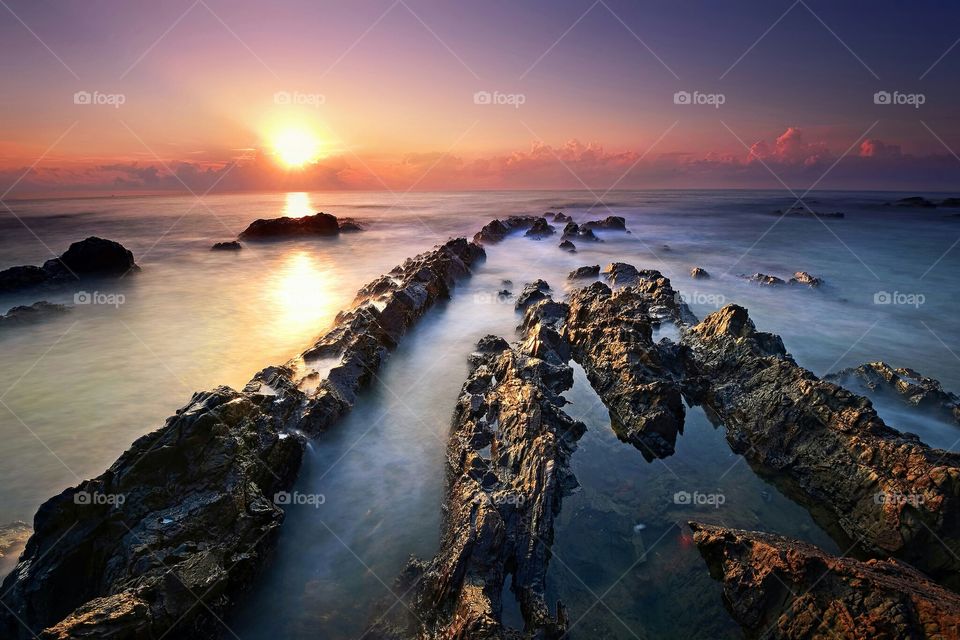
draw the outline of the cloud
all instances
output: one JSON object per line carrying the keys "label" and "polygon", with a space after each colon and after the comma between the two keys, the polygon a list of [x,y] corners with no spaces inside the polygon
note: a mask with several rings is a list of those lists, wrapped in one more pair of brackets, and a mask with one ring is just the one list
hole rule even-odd
{"label": "cloud", "polygon": [[887,144],[882,141],[874,139],[868,139],[861,143],[859,153],[860,157],[887,158],[894,158],[902,156],[900,145]]}

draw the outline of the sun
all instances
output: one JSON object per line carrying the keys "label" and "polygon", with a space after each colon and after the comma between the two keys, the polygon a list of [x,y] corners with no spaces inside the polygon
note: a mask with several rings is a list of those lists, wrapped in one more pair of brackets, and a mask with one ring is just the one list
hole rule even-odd
{"label": "sun", "polygon": [[277,158],[286,168],[299,168],[312,161],[316,160],[320,151],[320,142],[309,129],[297,128],[286,128],[277,133],[273,138],[272,145]]}

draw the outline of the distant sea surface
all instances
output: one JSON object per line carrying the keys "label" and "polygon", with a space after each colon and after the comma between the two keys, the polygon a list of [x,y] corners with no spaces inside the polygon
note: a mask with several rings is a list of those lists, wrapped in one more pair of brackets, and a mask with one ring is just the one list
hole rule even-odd
{"label": "distant sea surface", "polygon": [[[818,375],[875,360],[915,368],[960,392],[960,279],[960,210],[895,208],[883,204],[915,193],[819,192],[806,200],[815,212],[845,212],[844,219],[775,216],[796,202],[788,193],[771,191],[627,191],[607,193],[602,204],[587,192],[362,193],[308,193],[166,197],[132,197],[21,201],[0,215],[0,268],[41,262],[63,252],[70,243],[93,235],[116,240],[132,250],[143,271],[121,280],[84,283],[83,290],[101,304],[76,304],[69,314],[41,324],[0,330],[0,523],[31,519],[41,501],[106,469],[137,437],[158,427],[195,392],[223,384],[240,388],[258,369],[290,359],[324,330],[364,283],[450,236],[471,235],[493,217],[562,211],[580,222],[612,215],[625,216],[630,234],[602,233],[603,243],[579,243],[575,255],[557,249],[558,239],[535,242],[519,236],[489,248],[487,261],[409,335],[350,415],[311,446],[297,489],[326,495],[324,505],[290,507],[274,561],[246,604],[227,622],[241,638],[356,638],[397,600],[390,587],[411,553],[429,558],[437,549],[445,484],[444,450],[453,408],[476,340],[491,332],[511,338],[520,318],[495,295],[507,278],[516,294],[525,282],[542,276],[559,295],[568,289],[566,274],[577,266],[622,261],[664,272],[700,318],[729,302],[745,305],[759,329],[780,334],[798,362]],[[564,501],[549,577],[550,594],[568,604],[576,638],[739,637],[682,523],[692,519],[780,532],[841,552],[806,512],[753,472],[697,407],[690,410],[675,456],[650,464],[612,434],[606,412],[578,369],[569,412],[589,426],[572,463],[582,488]],[[247,244],[241,252],[210,252],[213,242],[233,239],[253,219],[318,212],[359,219],[368,230],[335,238]],[[889,423],[941,448],[960,448],[960,427],[919,416],[879,397],[875,406]],[[824,279],[823,287],[762,287],[738,277],[759,271],[786,279],[800,269]],[[0,312],[41,299],[74,304],[75,290],[0,296]],[[671,496],[678,491],[724,494],[722,506],[676,505]],[[689,278],[694,265],[710,272],[709,281]],[[518,615],[506,593],[505,619]],[[610,590],[600,606],[593,597]]]}

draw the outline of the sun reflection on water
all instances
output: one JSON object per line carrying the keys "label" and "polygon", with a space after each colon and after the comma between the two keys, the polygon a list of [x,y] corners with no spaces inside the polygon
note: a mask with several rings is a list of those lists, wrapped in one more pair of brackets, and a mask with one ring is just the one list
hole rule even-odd
{"label": "sun reflection on water", "polygon": [[331,322],[336,310],[334,289],[336,277],[332,269],[327,265],[323,264],[307,251],[294,251],[286,257],[271,283],[271,296],[274,303],[280,308],[279,319],[281,325],[280,330],[292,334],[299,335],[306,331],[315,333]]}
{"label": "sun reflection on water", "polygon": [[284,216],[288,217],[297,218],[309,215],[313,215],[315,212],[312,207],[308,192],[290,192],[286,194],[286,200],[284,210]]}

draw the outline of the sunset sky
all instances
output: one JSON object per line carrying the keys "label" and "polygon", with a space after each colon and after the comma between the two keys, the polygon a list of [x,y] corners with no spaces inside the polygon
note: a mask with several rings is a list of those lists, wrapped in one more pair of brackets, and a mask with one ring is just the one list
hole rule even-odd
{"label": "sunset sky", "polygon": [[[309,0],[172,0],[161,3],[124,0],[1,0],[0,5],[0,65],[4,81],[0,106],[0,190],[7,199],[48,192],[282,189],[382,189],[747,187],[810,187],[838,162],[818,186],[837,188],[953,189],[960,181],[960,88],[960,6],[940,1],[825,2],[816,0],[694,3],[680,0],[489,0],[478,4],[445,0],[363,0],[332,2]],[[679,90],[713,103],[675,104]],[[886,91],[905,104],[875,104],[875,93]],[[75,92],[87,92],[93,104],[75,103]]]}

